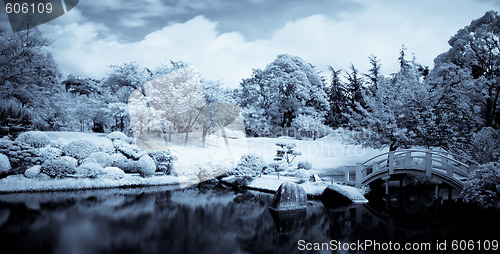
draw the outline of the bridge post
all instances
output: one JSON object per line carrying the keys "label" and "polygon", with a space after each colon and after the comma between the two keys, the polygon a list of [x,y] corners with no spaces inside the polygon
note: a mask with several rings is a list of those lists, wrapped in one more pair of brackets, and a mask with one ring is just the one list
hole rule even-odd
{"label": "bridge post", "polygon": [[428,152],[426,152],[425,157],[425,167],[426,175],[427,177],[431,177],[432,163],[432,153]]}
{"label": "bridge post", "polygon": [[389,153],[389,175],[390,175],[394,174],[395,162],[395,152],[393,151]]}
{"label": "bridge post", "polygon": [[478,165],[474,163],[470,165],[467,172],[469,174],[474,171],[478,168]]}
{"label": "bridge post", "polygon": [[347,166],[344,167],[345,179],[345,184],[348,185],[349,183],[350,178],[349,171],[349,167]]}
{"label": "bridge post", "polygon": [[362,172],[362,164],[358,162],[357,164],[356,162],[356,169],[355,182],[355,186],[356,188],[360,188],[361,187],[362,177],[363,179]]}
{"label": "bridge post", "polygon": [[405,165],[407,168],[411,168],[412,163],[412,159],[411,152],[407,152],[405,156]]}

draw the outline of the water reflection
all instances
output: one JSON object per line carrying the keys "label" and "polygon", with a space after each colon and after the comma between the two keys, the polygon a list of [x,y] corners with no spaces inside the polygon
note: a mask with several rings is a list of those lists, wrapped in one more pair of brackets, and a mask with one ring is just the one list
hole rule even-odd
{"label": "water reflection", "polygon": [[[412,217],[395,208],[385,209],[385,203],[372,202],[368,205],[326,209],[320,202],[310,201],[307,210],[297,214],[274,214],[267,209],[273,195],[252,192],[238,193],[226,189],[208,188],[173,189],[173,187],[157,187],[153,188],[124,189],[89,191],[0,195],[0,245],[6,249],[16,249],[18,253],[128,253],[132,252],[149,253],[298,253],[298,240],[322,243],[333,239],[344,242],[351,242],[365,239],[383,241],[393,240],[402,242],[441,239],[498,239],[498,235],[487,235],[489,230],[498,228],[498,220],[490,220],[484,216],[474,216],[465,210],[457,211],[455,207],[441,206],[436,215],[434,207],[423,209],[433,213],[430,217]],[[446,215],[452,211],[455,215]]]}

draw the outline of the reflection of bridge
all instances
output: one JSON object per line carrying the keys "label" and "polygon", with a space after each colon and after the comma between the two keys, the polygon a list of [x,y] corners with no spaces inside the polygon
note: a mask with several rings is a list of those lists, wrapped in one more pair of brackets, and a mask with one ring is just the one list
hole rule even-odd
{"label": "reflection of bridge", "polygon": [[431,238],[446,239],[447,234],[450,230],[444,230],[444,227],[450,227],[450,225],[437,226],[432,224],[439,223],[439,219],[438,221],[429,220],[425,222],[400,219],[395,218],[387,211],[382,211],[372,206],[369,204],[357,205],[345,210],[344,216],[350,220],[355,224],[374,227],[382,232],[387,232],[386,238],[391,239],[411,239],[415,237],[423,237],[430,241]]}
{"label": "reflection of bridge", "polygon": [[[349,166],[345,167],[345,182],[356,187],[369,184],[377,180],[388,180],[391,176],[401,174],[416,174],[423,175],[461,190],[464,186],[464,180],[468,177],[469,173],[476,169],[478,164],[474,162],[458,156],[443,152],[428,150],[398,150],[380,154],[362,163],[357,163],[356,166]],[[355,181],[350,180],[349,173],[355,169]],[[460,162],[457,158],[462,159],[468,163]]]}

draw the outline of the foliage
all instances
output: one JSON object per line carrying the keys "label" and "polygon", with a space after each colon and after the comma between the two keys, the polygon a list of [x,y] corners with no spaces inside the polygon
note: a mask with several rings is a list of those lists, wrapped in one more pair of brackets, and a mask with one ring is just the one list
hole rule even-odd
{"label": "foliage", "polygon": [[274,128],[283,129],[292,126],[293,120],[300,115],[310,115],[317,114],[320,118],[325,116],[329,109],[329,105],[325,91],[324,81],[314,67],[299,57],[287,55],[278,55],[278,57],[263,70],[255,69],[251,78],[245,79],[241,82],[240,105],[243,109],[244,116],[247,130],[262,129],[258,131],[250,131],[249,135],[254,135],[260,133],[272,133]]}
{"label": "foliage", "polygon": [[97,175],[98,178],[103,179],[117,180],[121,179],[125,176],[125,172],[119,168],[115,167],[107,167],[103,169],[99,175]]}
{"label": "foliage", "polygon": [[154,163],[155,161],[156,171],[162,172],[166,175],[169,175],[173,173],[173,171],[172,173],[174,167],[173,163],[174,159],[172,155],[171,155],[169,151],[154,151],[147,154],[153,159]]}
{"label": "foliage", "polygon": [[82,164],[76,168],[76,174],[83,176],[83,177],[94,178],[98,177],[101,173],[102,175],[103,167],[103,166],[97,163],[89,162],[87,162]]}
{"label": "foliage", "polygon": [[498,80],[500,65],[500,26],[500,17],[497,11],[488,11],[480,18],[472,21],[471,24],[458,31],[448,42],[451,48],[446,52],[438,56],[435,61],[437,69],[443,66],[449,66],[460,69],[464,74],[461,79],[447,82],[448,86],[471,83],[472,87],[468,91],[469,97],[473,103],[472,105],[480,108],[480,115],[485,126],[497,128],[500,126],[500,103],[499,99],[500,91],[500,84]]}
{"label": "foliage", "polygon": [[31,146],[35,148],[41,148],[46,146],[50,144],[50,140],[47,134],[39,131],[28,131],[30,132],[25,132],[20,134],[16,139],[16,141],[22,142]]}
{"label": "foliage", "polygon": [[462,193],[466,202],[477,204],[479,206],[485,208],[495,208],[500,209],[500,162],[492,162],[487,164],[481,165],[476,171],[472,172],[468,179],[465,187]]}
{"label": "foliage", "polygon": [[312,169],[312,163],[309,161],[301,161],[297,163],[298,170],[299,169],[303,169],[308,170]]}
{"label": "foliage", "polygon": [[85,140],[75,140],[77,141],[73,141],[66,145],[62,148],[63,151],[66,156],[70,156],[79,159],[77,160],[82,160],[86,158],[92,153],[98,151],[98,149],[94,144],[89,141]]}
{"label": "foliage", "polygon": [[240,159],[240,160],[236,166],[230,173],[231,174],[239,176],[250,176],[254,177],[261,174],[266,167],[267,169],[267,165],[263,159],[263,158],[257,155],[253,154],[249,154],[247,155],[243,155]]}
{"label": "foliage", "polygon": [[32,111],[25,105],[24,105],[19,101],[10,97],[9,99],[0,99],[0,126],[9,126],[18,125],[27,126],[31,123],[32,115]]}
{"label": "foliage", "polygon": [[109,167],[113,165],[114,161],[114,156],[110,154],[103,152],[93,152],[86,158],[89,159],[93,159],[95,160],[97,164],[101,165],[103,167]]}
{"label": "foliage", "polygon": [[278,161],[283,161],[287,163],[288,165],[291,164],[296,157],[301,155],[302,153],[296,150],[296,145],[295,143],[277,142],[275,145],[279,147],[277,151],[277,154],[275,160]]}
{"label": "foliage", "polygon": [[128,139],[127,135],[124,134],[124,133],[117,131],[113,131],[115,132],[112,132],[106,135],[106,138],[110,139],[112,141],[117,140],[115,139],[126,141]]}
{"label": "foliage", "polygon": [[71,157],[67,156],[57,158],[48,160],[43,163],[41,168],[41,172],[46,174],[50,176],[51,177],[62,177],[67,176],[67,175],[76,173],[76,170],[77,160]]}
{"label": "foliage", "polygon": [[470,142],[470,150],[467,151],[472,155],[474,160],[480,163],[485,163],[500,160],[500,131],[496,129],[489,127],[484,127],[479,131],[473,134],[472,138],[472,142]]}
{"label": "foliage", "polygon": [[59,149],[51,146],[50,145],[39,149],[38,148],[38,153],[39,155],[42,159],[44,161],[51,159],[54,159],[61,156],[63,152]]}

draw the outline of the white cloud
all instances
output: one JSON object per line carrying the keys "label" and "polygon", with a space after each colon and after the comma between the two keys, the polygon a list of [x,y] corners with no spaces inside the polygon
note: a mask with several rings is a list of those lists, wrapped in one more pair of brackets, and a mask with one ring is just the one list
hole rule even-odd
{"label": "white cloud", "polygon": [[[236,87],[242,78],[249,77],[253,68],[263,68],[281,52],[300,56],[326,72],[328,64],[337,69],[347,69],[351,62],[363,72],[369,68],[367,58],[371,53],[382,59],[383,72],[387,74],[397,70],[398,50],[404,42],[408,48],[409,53],[414,52],[419,62],[432,67],[434,57],[448,49],[447,41],[456,31],[482,15],[489,7],[488,2],[480,3],[468,0],[463,0],[451,3],[431,1],[420,1],[412,3],[405,1],[377,1],[377,4],[363,0],[362,3],[368,7],[362,11],[345,13],[340,20],[333,20],[321,15],[315,15],[295,21],[290,21],[283,27],[275,31],[270,39],[247,42],[240,32],[218,33],[216,29],[217,23],[200,16],[183,23],[169,25],[146,36],[143,40],[132,43],[119,41],[104,25],[90,22],[81,16],[78,10],[73,10],[54,24],[45,26],[43,30],[48,32],[55,38],[54,47],[54,56],[64,74],[74,73],[82,76],[105,77],[109,65],[133,61],[141,62],[145,66],[153,68],[170,60],[181,60],[195,65],[207,78],[224,80],[228,86]],[[97,34],[110,34],[103,38]]]}

